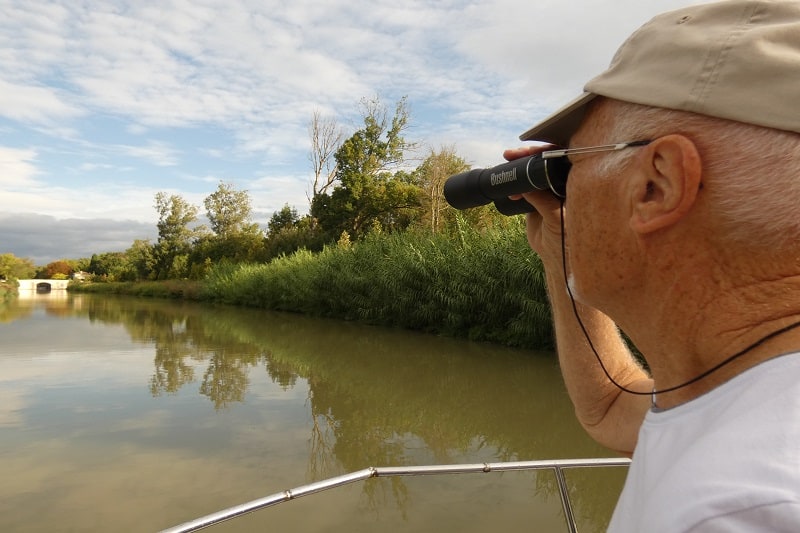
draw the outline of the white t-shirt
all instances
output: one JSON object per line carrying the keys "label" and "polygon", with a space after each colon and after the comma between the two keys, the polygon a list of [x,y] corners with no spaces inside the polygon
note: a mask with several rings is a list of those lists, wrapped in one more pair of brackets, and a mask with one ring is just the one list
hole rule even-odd
{"label": "white t-shirt", "polygon": [[800,353],[777,357],[756,366],[700,397],[672,409],[648,412],[642,425],[626,482],[609,527],[611,532],[748,532],[761,531],[795,533],[800,532]]}

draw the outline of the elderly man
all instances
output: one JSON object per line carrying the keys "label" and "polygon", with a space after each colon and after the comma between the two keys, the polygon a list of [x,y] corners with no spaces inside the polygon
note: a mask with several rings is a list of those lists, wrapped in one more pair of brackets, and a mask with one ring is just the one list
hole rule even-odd
{"label": "elderly man", "polygon": [[[521,137],[563,146],[571,163],[565,204],[541,191],[523,195],[537,210],[527,218],[529,242],[544,261],[562,371],[579,420],[594,439],[634,458],[610,527],[614,531],[800,531],[800,2],[732,0],[682,9],[656,17],[627,39],[607,70],[586,85],[586,93]],[[642,369],[621,338],[618,328],[627,333],[646,358],[650,371]],[[541,147],[506,151],[507,160],[542,151]]]}

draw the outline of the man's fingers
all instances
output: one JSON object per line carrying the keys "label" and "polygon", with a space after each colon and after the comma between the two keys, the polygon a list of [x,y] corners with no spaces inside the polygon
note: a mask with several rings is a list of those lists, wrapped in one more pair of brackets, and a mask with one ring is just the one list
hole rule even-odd
{"label": "man's fingers", "polygon": [[506,149],[503,153],[503,157],[508,161],[510,161],[542,152],[553,147],[552,145],[542,145],[538,146],[528,146]]}

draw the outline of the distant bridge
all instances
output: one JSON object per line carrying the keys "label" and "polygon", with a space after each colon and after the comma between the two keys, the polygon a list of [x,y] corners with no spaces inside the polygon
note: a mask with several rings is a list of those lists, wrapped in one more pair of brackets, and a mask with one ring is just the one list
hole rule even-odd
{"label": "distant bridge", "polygon": [[70,280],[42,279],[18,279],[19,284],[18,291],[25,291],[48,292],[54,290],[66,290]]}

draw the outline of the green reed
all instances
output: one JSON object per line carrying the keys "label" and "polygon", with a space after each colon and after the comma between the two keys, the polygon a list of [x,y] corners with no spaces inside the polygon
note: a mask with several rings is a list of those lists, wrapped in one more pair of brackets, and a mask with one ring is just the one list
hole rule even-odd
{"label": "green reed", "polygon": [[448,234],[409,232],[390,234],[375,233],[358,242],[329,246],[319,253],[303,251],[278,258],[267,264],[219,265],[212,269],[203,283],[202,297],[213,301],[352,320],[521,347],[539,348],[552,346],[552,330],[541,262],[527,245],[522,221],[514,221],[506,227],[479,231],[465,226]]}

